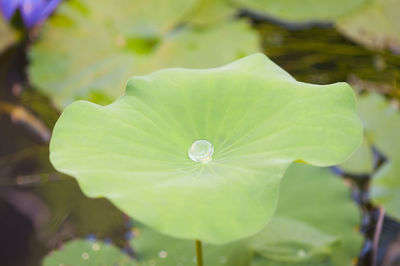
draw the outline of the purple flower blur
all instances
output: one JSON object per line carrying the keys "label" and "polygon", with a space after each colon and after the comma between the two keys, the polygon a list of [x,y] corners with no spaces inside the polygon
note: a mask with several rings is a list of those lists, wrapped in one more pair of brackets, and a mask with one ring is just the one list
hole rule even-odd
{"label": "purple flower blur", "polygon": [[10,20],[18,9],[19,9],[21,15],[25,25],[28,29],[32,27],[38,23],[46,19],[54,10],[61,1],[62,0],[0,0],[0,11],[3,15],[6,20]]}

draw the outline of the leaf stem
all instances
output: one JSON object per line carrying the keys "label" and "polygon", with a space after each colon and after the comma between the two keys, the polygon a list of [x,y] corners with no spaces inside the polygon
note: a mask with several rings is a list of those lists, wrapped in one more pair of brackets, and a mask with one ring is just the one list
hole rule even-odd
{"label": "leaf stem", "polygon": [[381,235],[382,227],[384,219],[385,214],[385,210],[383,207],[379,207],[379,213],[378,220],[376,226],[373,240],[372,257],[372,265],[375,266],[377,265],[377,257],[379,242]]}
{"label": "leaf stem", "polygon": [[201,241],[197,240],[195,242],[196,250],[197,266],[203,266],[202,248],[202,244]]}

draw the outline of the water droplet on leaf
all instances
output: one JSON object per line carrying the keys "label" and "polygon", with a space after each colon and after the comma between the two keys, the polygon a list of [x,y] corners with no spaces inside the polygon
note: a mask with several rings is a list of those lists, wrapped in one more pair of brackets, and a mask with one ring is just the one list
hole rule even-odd
{"label": "water droplet on leaf", "polygon": [[214,150],[213,146],[212,145],[209,141],[205,140],[198,140],[193,143],[189,149],[188,154],[191,159],[196,162],[206,163],[210,161],[211,161]]}

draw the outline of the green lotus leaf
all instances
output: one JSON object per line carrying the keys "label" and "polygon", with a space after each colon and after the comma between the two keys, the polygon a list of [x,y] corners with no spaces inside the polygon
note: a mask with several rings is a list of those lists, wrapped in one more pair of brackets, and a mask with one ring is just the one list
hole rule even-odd
{"label": "green lotus leaf", "polygon": [[76,240],[65,243],[62,249],[51,252],[44,260],[42,264],[44,266],[53,266],[57,265],[72,266],[79,266],[83,265],[88,266],[108,266],[112,265],[127,266],[134,266],[139,265],[116,247],[112,245],[99,242],[95,242],[84,240]]}
{"label": "green lotus leaf", "polygon": [[17,40],[17,35],[15,31],[8,25],[6,21],[5,22],[3,18],[0,14],[0,53]]}
{"label": "green lotus leaf", "polygon": [[[335,265],[339,266],[351,264],[352,257],[356,256],[361,245],[361,237],[353,229],[359,222],[359,218],[355,204],[351,202],[347,187],[327,169],[322,169],[302,164],[293,164],[285,174],[280,191],[280,199],[278,209],[279,216],[275,216],[267,226],[259,233],[253,237],[223,245],[203,244],[204,265],[230,265],[234,266],[259,265]],[[193,241],[173,238],[162,234],[134,221],[135,227],[135,236],[131,242],[139,260],[128,262],[144,266],[155,265],[172,266],[194,264],[195,250]],[[82,265],[82,254],[93,248],[93,243],[84,244],[80,242],[68,242],[62,250],[52,252],[45,261],[50,263],[43,265],[58,265],[62,263],[69,265]],[[115,261],[124,261],[113,256],[97,252],[96,256],[104,256],[103,261],[111,261],[110,257]],[[301,204],[293,206],[293,199],[301,199]],[[125,254],[119,253],[120,258],[125,258]],[[91,253],[89,259],[84,263],[90,263]],[[119,265],[132,265],[120,263]],[[76,261],[81,263],[72,263]]]}
{"label": "green lotus leaf", "polygon": [[390,104],[383,96],[375,93],[370,93],[360,97],[359,106],[359,115],[363,123],[366,134],[366,139],[371,143],[386,156],[392,159],[400,158],[400,141],[398,137],[400,132],[400,117],[398,109]]}
{"label": "green lotus leaf", "polygon": [[344,34],[356,42],[361,44],[371,49],[381,50],[387,48],[400,53],[400,18],[398,15],[398,8],[400,4],[400,0],[376,0],[371,2],[365,7],[353,13],[338,20],[336,24],[337,28]]}
{"label": "green lotus leaf", "polygon": [[400,221],[400,180],[399,176],[400,172],[400,160],[396,160],[387,163],[375,174],[371,183],[371,197],[374,203],[384,206],[387,214]]}
{"label": "green lotus leaf", "polygon": [[356,174],[369,174],[373,172],[374,162],[373,153],[372,149],[371,144],[366,141],[368,140],[364,140],[362,144],[350,158],[346,161],[339,165],[339,167],[347,173]]}
{"label": "green lotus leaf", "polygon": [[[57,11],[61,13],[52,20],[57,21],[68,21],[70,25],[73,23],[83,27],[85,23],[91,21],[97,24],[103,24],[104,27],[117,32],[125,36],[150,37],[157,37],[164,32],[173,28],[180,23],[183,15],[195,7],[197,0],[171,0],[167,1],[147,0],[137,0],[133,1],[129,0],[118,0],[111,3],[105,0],[73,0],[60,5]],[[99,26],[95,29],[99,30]]]}
{"label": "green lotus leaf", "polygon": [[44,27],[39,40],[33,46],[30,52],[31,63],[29,67],[29,75],[33,84],[52,99],[56,106],[62,109],[74,101],[80,99],[92,100],[102,104],[111,102],[123,93],[127,81],[133,74],[138,75],[146,74],[165,67],[179,67],[202,68],[217,67],[258,51],[259,49],[257,35],[244,20],[232,21],[216,24],[211,27],[198,27],[188,25],[176,28],[178,22],[184,19],[196,5],[196,1],[176,0],[170,1],[138,0],[133,3],[127,0],[107,1],[86,0],[79,3],[75,1],[64,1],[56,13]]}
{"label": "green lotus leaf", "polygon": [[185,16],[184,20],[194,25],[201,26],[209,25],[223,21],[233,17],[237,12],[237,8],[231,3],[226,0],[198,0],[194,8],[189,12]]}
{"label": "green lotus leaf", "polygon": [[[138,263],[143,266],[148,265],[161,265],[165,266],[188,265],[194,265],[196,260],[195,241],[177,239],[162,234],[147,227],[142,225],[138,225],[139,231],[139,236],[133,239],[131,244],[138,256]],[[240,266],[250,265],[254,252],[248,249],[246,241],[242,240],[223,245],[202,244],[204,265],[223,266],[221,265]]]}
{"label": "green lotus leaf", "polygon": [[362,8],[365,3],[369,2],[369,0],[307,0],[300,1],[296,0],[233,0],[239,7],[247,9],[259,14],[273,17],[282,20],[295,23],[304,22],[334,20],[337,18],[350,13],[358,9]]}
{"label": "green lotus leaf", "polygon": [[387,162],[374,174],[371,184],[371,197],[374,203],[384,206],[388,214],[400,220],[400,161],[400,142],[399,138],[400,132],[400,115],[398,109],[394,107],[379,94],[368,94],[360,97],[359,108],[359,113],[364,125],[366,133],[366,139],[382,153],[387,158]]}
{"label": "green lotus leaf", "polygon": [[[216,67],[238,59],[250,54],[258,50],[258,37],[250,28],[250,26],[243,20],[218,24],[206,29],[189,28],[179,31],[169,38],[165,38],[163,42],[155,49],[149,58],[140,65],[140,69],[137,73],[142,74],[146,74],[162,68],[173,67],[203,68],[210,67]],[[227,38],[226,41],[221,41],[221,38]]]}
{"label": "green lotus leaf", "polygon": [[320,257],[324,258],[329,256],[331,252],[331,245],[337,241],[337,239],[330,235],[326,234],[307,224],[299,221],[286,218],[274,217],[268,225],[267,228],[255,236],[250,243],[251,248],[257,252],[257,254],[265,258],[273,261],[294,262],[310,261],[316,257]]}
{"label": "green lotus leaf", "polygon": [[[290,163],[296,159],[320,166],[334,165],[347,159],[362,141],[362,127],[355,110],[356,104],[351,87],[346,82],[322,86],[298,82],[262,54],[256,54],[219,68],[199,70],[185,69],[168,69],[155,72],[147,76],[130,78],[125,94],[112,104],[103,107],[89,102],[79,101],[67,107],[56,124],[50,146],[50,159],[54,166],[60,171],[76,177],[83,191],[91,197],[105,196],[121,209],[136,219],[164,233],[178,238],[197,239],[213,243],[225,243],[249,236],[261,230],[273,215],[276,205],[280,180]],[[190,147],[192,158],[197,158],[199,162],[187,156]],[[209,142],[196,143],[197,139]]]}
{"label": "green lotus leaf", "polygon": [[[303,223],[329,236],[331,240],[335,239],[337,241],[334,246],[330,245],[318,245],[319,248],[310,252],[317,255],[329,254],[329,259],[327,260],[322,256],[312,257],[308,263],[300,260],[294,264],[294,262],[283,263],[283,261],[272,265],[332,265],[339,266],[352,264],[352,260],[357,257],[361,248],[362,240],[361,234],[358,233],[356,228],[359,226],[361,218],[356,205],[352,201],[349,189],[345,185],[342,180],[329,171],[329,169],[319,168],[301,164],[294,164],[287,171],[282,181],[280,192],[280,196],[276,213],[276,217],[284,217],[300,223]],[[303,258],[308,254],[307,250],[303,248],[299,248],[296,254]],[[308,237],[304,236],[305,242]]]}

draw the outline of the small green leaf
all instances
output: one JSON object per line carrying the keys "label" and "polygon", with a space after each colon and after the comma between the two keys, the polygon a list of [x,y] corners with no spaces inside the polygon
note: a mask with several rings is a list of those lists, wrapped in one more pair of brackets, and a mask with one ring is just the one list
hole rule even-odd
{"label": "small green leaf", "polygon": [[[306,265],[333,265],[338,266],[347,265],[351,265],[351,261],[357,256],[360,250],[362,242],[362,237],[357,231],[360,221],[360,216],[357,207],[351,199],[349,189],[346,188],[343,181],[329,171],[329,169],[318,168],[302,164],[294,164],[287,171],[282,181],[276,217],[285,217],[308,225],[336,240],[335,246],[319,246],[318,252],[323,251],[329,255],[328,264],[322,263],[327,261],[322,257],[312,257],[311,262],[303,264]],[[305,254],[298,249],[299,254]],[[299,262],[300,265],[305,262]]]}
{"label": "small green leaf", "polygon": [[332,20],[361,8],[364,4],[370,0],[308,0],[299,1],[297,0],[233,0],[239,7],[251,10],[256,13],[295,23],[313,21],[319,21]]}
{"label": "small green leaf", "polygon": [[373,156],[373,152],[371,148],[371,146],[367,141],[365,138],[362,144],[350,158],[346,161],[339,165],[339,167],[343,170],[348,173],[355,174],[368,174],[372,173],[373,169],[373,160],[374,160]]}
{"label": "small green leaf", "polygon": [[212,27],[202,28],[189,27],[181,30],[163,40],[153,52],[140,66],[139,74],[146,74],[163,68],[172,67],[202,68],[215,67],[228,63],[253,53],[258,50],[258,37],[245,20],[239,20],[237,21],[228,22],[217,24]]}
{"label": "small green leaf", "polygon": [[374,203],[384,206],[387,214],[400,221],[400,165],[400,160],[395,160],[397,161],[388,162],[375,174],[371,184],[371,197]]}
{"label": "small green leaf", "polygon": [[[351,87],[344,82],[323,86],[302,83],[297,81],[262,54],[256,54],[219,68],[201,70],[179,69],[168,69],[155,72],[147,76],[130,78],[125,94],[113,103],[104,107],[80,100],[66,108],[55,127],[50,146],[50,160],[59,171],[75,176],[86,194],[93,197],[105,196],[121,209],[136,219],[171,236],[188,239],[198,239],[213,243],[225,243],[249,236],[261,230],[273,215],[276,205],[280,180],[290,163],[299,159],[311,164],[322,166],[337,164],[347,159],[362,141],[362,126],[355,112],[355,100]],[[205,164],[192,161],[188,155],[188,150],[196,140],[207,140],[215,147],[211,161]]]}
{"label": "small green leaf", "polygon": [[[132,246],[138,255],[140,265],[161,265],[165,266],[188,265],[195,265],[196,257],[195,246],[195,242],[191,240],[184,240],[168,237],[140,224],[139,226],[140,233],[138,237],[133,239]],[[238,241],[225,245],[215,245],[204,243],[202,244],[204,265],[223,266],[221,265],[240,266],[249,265],[253,256],[253,252],[247,248],[245,241]]]}
{"label": "small green leaf", "polygon": [[79,266],[83,265],[88,266],[109,266],[113,265],[126,266],[138,266],[138,264],[129,257],[121,252],[118,248],[112,245],[101,243],[103,242],[94,242],[83,240],[77,240],[68,242],[59,250],[54,251],[47,256],[43,262],[43,266],[54,266],[58,265],[69,266]]}
{"label": "small green leaf", "polygon": [[189,12],[188,12],[184,18],[185,21],[187,21],[193,25],[202,26],[208,25],[220,22],[231,18],[238,12],[235,6],[231,3],[226,0],[198,0],[194,8]]}
{"label": "small green leaf", "polygon": [[366,133],[366,139],[376,147],[381,152],[386,156],[392,159],[400,158],[400,142],[399,138],[400,128],[400,117],[398,109],[390,105],[390,103],[377,93],[371,93],[360,97],[359,106],[359,114],[364,126]]}
{"label": "small green leaf", "polygon": [[[103,26],[124,36],[134,36],[149,37],[158,36],[164,32],[173,28],[180,23],[183,14],[190,11],[197,4],[197,0],[170,0],[166,1],[148,0],[117,0],[112,3],[105,0],[73,0],[68,3],[62,4],[57,11],[59,17],[66,17],[72,19],[75,23],[80,24],[75,26],[81,26],[90,21],[103,24]],[[57,17],[53,20],[58,21]],[[96,29],[101,30],[98,26]]]}
{"label": "small green leaf", "polygon": [[275,261],[294,262],[308,261],[317,256],[328,256],[331,252],[330,247],[337,239],[334,237],[326,234],[313,227],[299,221],[286,218],[274,217],[268,225],[267,228],[253,238],[250,244],[251,248],[264,257]]}
{"label": "small green leaf", "polygon": [[388,214],[399,220],[400,218],[400,140],[400,117],[399,110],[393,107],[381,96],[377,94],[368,94],[360,97],[359,108],[359,113],[364,125],[366,132],[366,137],[370,143],[374,146],[386,157],[387,161],[373,176],[371,184],[371,197],[374,203],[384,206]]}

